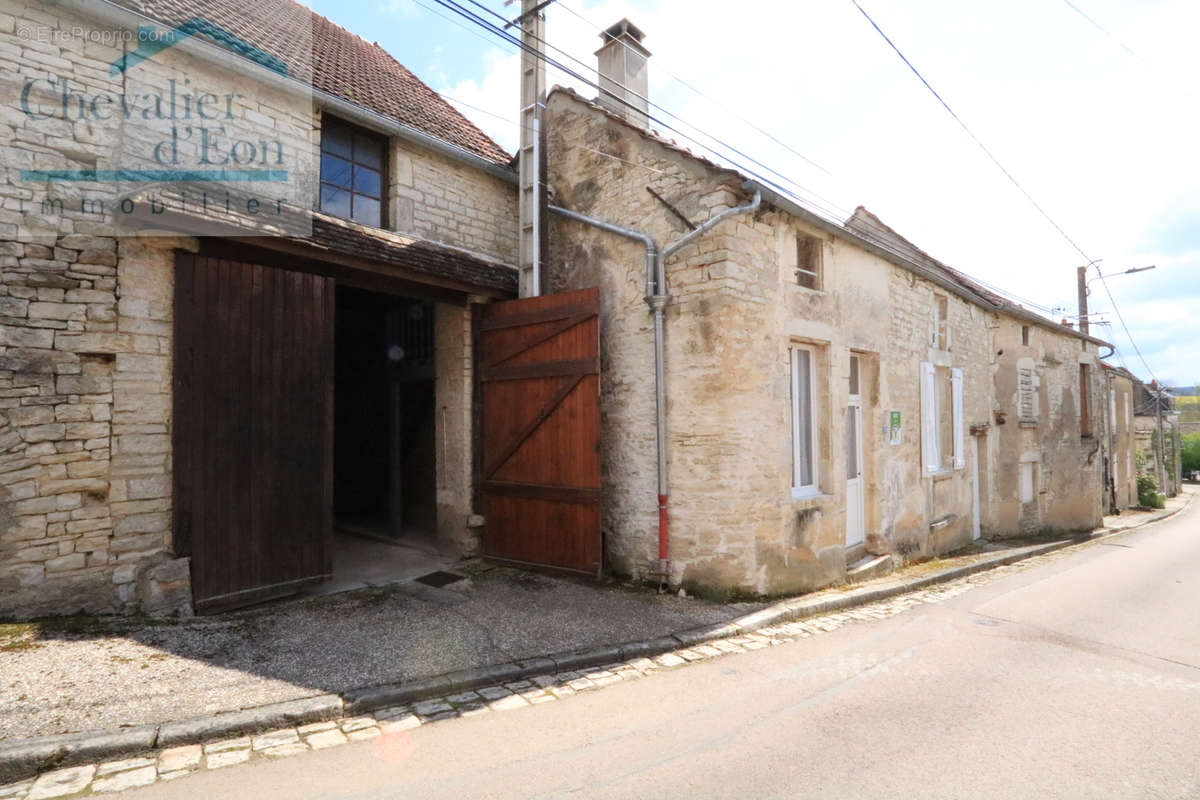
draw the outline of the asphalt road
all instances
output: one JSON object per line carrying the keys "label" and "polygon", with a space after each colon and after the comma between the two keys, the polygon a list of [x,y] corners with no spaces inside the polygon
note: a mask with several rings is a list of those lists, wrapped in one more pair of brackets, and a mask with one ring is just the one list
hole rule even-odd
{"label": "asphalt road", "polygon": [[1200,798],[1200,503],[1180,515],[1049,563],[987,583],[941,604],[925,605],[891,618],[848,625],[833,632],[764,650],[729,656],[531,708],[432,724],[405,736],[207,772],[130,793],[135,798],[240,798],[725,797]]}

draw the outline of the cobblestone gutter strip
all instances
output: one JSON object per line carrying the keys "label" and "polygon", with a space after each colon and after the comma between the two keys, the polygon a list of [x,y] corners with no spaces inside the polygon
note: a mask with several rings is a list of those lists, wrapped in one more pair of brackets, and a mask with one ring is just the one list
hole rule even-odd
{"label": "cobblestone gutter strip", "polygon": [[[90,787],[95,792],[122,790],[182,775],[199,766],[203,755],[208,769],[241,762],[260,749],[268,756],[286,755],[415,727],[423,722],[545,702],[589,688],[719,655],[776,644],[781,629],[785,639],[801,638],[838,627],[847,620],[880,618],[925,602],[936,602],[970,588],[963,580],[980,572],[1003,567],[1092,539],[1112,537],[1171,516],[1186,508],[1186,504],[1131,527],[1095,531],[1091,536],[1023,548],[972,563],[875,587],[867,586],[831,595],[789,599],[728,623],[686,630],[654,639],[593,648],[457,672],[409,683],[362,688],[339,695],[327,694],[176,722],[0,743],[0,800],[66,797]],[[883,601],[923,590],[936,593],[929,598],[914,596],[887,604]],[[927,588],[952,581],[963,583],[960,590]],[[164,748],[155,758],[129,758]],[[837,612],[862,607],[862,614]],[[121,756],[126,760],[95,764]],[[250,740],[247,735],[273,731]],[[813,623],[797,621],[820,617]],[[174,767],[181,758],[187,766]]]}

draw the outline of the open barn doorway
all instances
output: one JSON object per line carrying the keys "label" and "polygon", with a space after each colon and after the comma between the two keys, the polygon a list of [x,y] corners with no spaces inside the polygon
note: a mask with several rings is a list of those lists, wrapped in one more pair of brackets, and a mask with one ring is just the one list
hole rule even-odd
{"label": "open barn doorway", "polygon": [[334,417],[334,529],[333,580],[321,590],[331,591],[415,577],[444,566],[447,560],[437,552],[434,315],[432,305],[422,300],[339,286],[336,294]]}

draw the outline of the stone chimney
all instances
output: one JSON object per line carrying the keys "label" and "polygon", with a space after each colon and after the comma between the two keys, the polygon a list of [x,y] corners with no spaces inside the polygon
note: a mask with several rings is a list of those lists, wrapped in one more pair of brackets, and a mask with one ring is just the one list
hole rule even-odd
{"label": "stone chimney", "polygon": [[595,54],[598,60],[599,83],[601,90],[598,100],[601,105],[638,127],[644,128],[648,127],[648,75],[647,60],[651,54],[642,44],[643,32],[626,19],[622,19],[600,35],[604,43]]}

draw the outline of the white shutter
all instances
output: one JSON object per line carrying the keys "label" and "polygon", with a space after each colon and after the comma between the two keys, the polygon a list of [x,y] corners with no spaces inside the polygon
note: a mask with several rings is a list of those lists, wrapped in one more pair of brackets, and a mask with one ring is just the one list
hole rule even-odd
{"label": "white shutter", "polygon": [[932,363],[922,362],[920,366],[921,433],[923,473],[927,475],[936,472],[940,469],[940,456],[938,452],[938,432],[936,402],[935,368]]}
{"label": "white shutter", "polygon": [[963,374],[961,369],[952,369],[952,399],[953,421],[954,455],[954,462],[955,468],[963,468],[965,464],[963,407]]}

